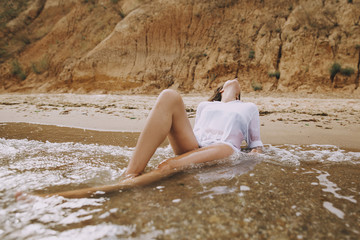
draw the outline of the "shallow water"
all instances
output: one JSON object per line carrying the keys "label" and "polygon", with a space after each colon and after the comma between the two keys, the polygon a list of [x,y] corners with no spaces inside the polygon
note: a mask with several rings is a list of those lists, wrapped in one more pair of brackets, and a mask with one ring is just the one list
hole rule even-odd
{"label": "shallow water", "polygon": [[[131,155],[137,134],[133,133],[112,133],[26,124],[1,124],[0,132],[0,239],[217,239],[360,239],[360,152],[346,151],[333,146],[313,145],[302,146],[296,145],[266,145],[264,154],[255,156],[242,154],[212,166],[197,168],[184,172],[142,188],[138,188],[96,198],[66,199],[61,197],[41,198],[32,198],[16,202],[14,196],[17,191],[32,192],[54,192],[112,183],[116,182],[124,170]],[[171,149],[166,144],[156,152],[149,164],[148,171],[156,167],[163,159],[173,156]]]}

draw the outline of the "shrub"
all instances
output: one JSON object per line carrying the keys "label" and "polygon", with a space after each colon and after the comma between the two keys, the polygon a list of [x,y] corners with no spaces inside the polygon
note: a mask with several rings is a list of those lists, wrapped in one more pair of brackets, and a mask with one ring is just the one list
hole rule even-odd
{"label": "shrub", "polygon": [[354,74],[354,69],[350,67],[345,67],[347,68],[342,68],[340,69],[340,73],[345,76],[352,76],[350,75]]}
{"label": "shrub", "polygon": [[23,70],[20,64],[17,60],[14,60],[12,63],[12,65],[11,74],[22,80],[25,80],[27,76],[26,77],[26,73]]}
{"label": "shrub", "polygon": [[335,62],[335,64],[334,62],[330,68],[330,78],[333,83],[333,81],[335,76],[339,71],[340,73],[341,67],[341,65],[340,64]]}
{"label": "shrub", "polygon": [[262,90],[262,86],[261,83],[255,82],[253,81],[251,85],[254,91],[258,91]]}
{"label": "shrub", "polygon": [[278,71],[274,71],[276,72],[272,72],[268,73],[268,76],[271,77],[276,77],[278,80],[280,77],[280,72]]}
{"label": "shrub", "polygon": [[248,55],[249,59],[254,59],[255,57],[255,51],[254,50],[250,50],[249,53],[249,57]]}
{"label": "shrub", "polygon": [[340,64],[335,62],[331,67],[330,70],[330,78],[333,83],[334,78],[337,73],[341,73],[339,74],[346,76],[351,76],[355,72],[353,68],[349,67],[342,68]]}

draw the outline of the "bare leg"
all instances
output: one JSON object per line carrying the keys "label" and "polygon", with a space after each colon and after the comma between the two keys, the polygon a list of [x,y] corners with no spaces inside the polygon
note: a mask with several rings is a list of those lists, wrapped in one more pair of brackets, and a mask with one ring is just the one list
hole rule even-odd
{"label": "bare leg", "polygon": [[229,156],[233,153],[233,149],[229,146],[225,144],[219,144],[194,150],[173,158],[166,160],[160,164],[158,168],[152,171],[139,176],[135,177],[131,179],[126,179],[117,184],[113,185],[102,186],[83,189],[76,190],[57,193],[40,195],[40,196],[47,197],[56,195],[57,196],[62,196],[68,198],[75,198],[88,197],[95,196],[100,194],[109,193],[145,185],[155,182],[171,175],[175,173],[191,167],[197,164],[208,162],[225,158]]}
{"label": "bare leg", "polygon": [[[186,113],[183,102],[180,96],[177,92],[170,90],[165,90],[160,95],[156,103],[147,120],[145,127],[138,140],[135,151],[126,170],[125,174],[138,177],[124,179],[118,184],[95,187],[64,192],[40,195],[46,197],[55,195],[70,198],[88,197],[100,194],[113,192],[121,190],[149,184],[156,181],[197,164],[225,158],[229,156],[233,153],[233,149],[229,146],[225,144],[218,144],[203,148],[199,148]],[[138,176],[144,169],[157,148],[164,140],[168,136],[175,153],[182,155],[163,161],[158,168],[148,173]]]}
{"label": "bare leg", "polygon": [[182,154],[198,148],[198,144],[193,132],[185,110],[184,104],[180,96],[176,91],[170,90],[164,90],[159,96],[155,105],[148,117],[144,129],[140,135],[133,155],[126,170],[125,175],[136,176],[142,173],[148,162],[158,147],[165,139],[168,135],[171,144],[174,150],[175,154]]}
{"label": "bare leg", "polygon": [[220,143],[216,144],[210,146],[197,149],[183,154],[174,158],[171,158],[164,161],[157,168],[165,171],[166,170],[171,169],[182,170],[193,166],[194,165],[221,159],[228,157],[233,153],[233,149],[229,145]]}

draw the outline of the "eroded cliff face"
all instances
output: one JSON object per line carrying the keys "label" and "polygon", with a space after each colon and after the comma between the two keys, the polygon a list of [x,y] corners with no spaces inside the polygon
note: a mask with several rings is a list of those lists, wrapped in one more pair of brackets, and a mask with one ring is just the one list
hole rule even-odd
{"label": "eroded cliff face", "polygon": [[[165,0],[144,1],[138,0],[108,1],[74,1],[49,0],[45,1],[28,1],[39,6],[25,25],[19,16],[7,24],[2,31],[2,38],[9,42],[7,46],[8,56],[2,57],[3,61],[0,71],[2,91],[67,92],[102,92],[115,93],[124,91],[147,93],[170,87],[182,91],[200,91],[216,87],[225,80],[237,77],[246,91],[302,91],[309,92],[336,91],[359,92],[360,24],[360,1],[336,0],[281,0],[256,1],[226,0]],[[22,81],[14,71],[17,62],[26,76]],[[29,42],[23,46],[15,41],[20,36],[26,36]],[[331,73],[329,69],[334,66],[334,62],[340,66]],[[22,27],[16,28],[16,20]],[[39,70],[43,63],[43,69]]]}

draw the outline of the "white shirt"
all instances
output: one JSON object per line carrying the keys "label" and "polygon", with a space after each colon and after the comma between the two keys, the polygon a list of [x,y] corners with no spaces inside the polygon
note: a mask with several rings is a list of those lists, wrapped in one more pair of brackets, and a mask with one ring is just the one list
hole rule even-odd
{"label": "white shirt", "polygon": [[245,103],[237,100],[225,103],[217,101],[213,102],[201,102],[198,107],[193,131],[198,141],[200,147],[208,146],[215,143],[224,143],[230,145],[234,150],[239,151],[241,150],[241,144],[244,139],[247,143],[249,148],[254,148],[259,146],[263,146],[260,136],[260,122],[258,108],[254,103]]}

